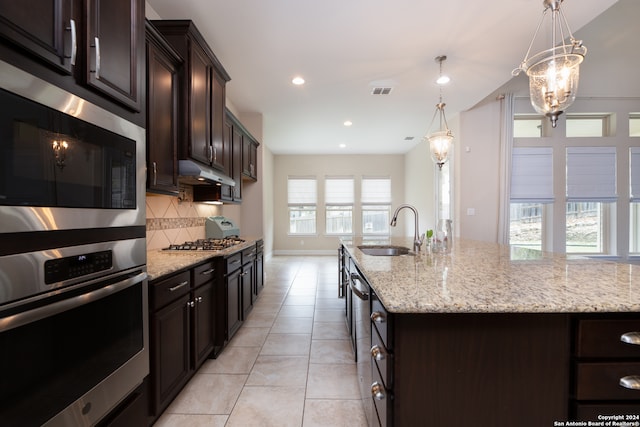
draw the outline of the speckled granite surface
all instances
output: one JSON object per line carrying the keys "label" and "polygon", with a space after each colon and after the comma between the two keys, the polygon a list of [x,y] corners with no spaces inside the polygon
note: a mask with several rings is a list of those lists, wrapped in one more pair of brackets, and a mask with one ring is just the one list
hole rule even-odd
{"label": "speckled granite surface", "polygon": [[[356,247],[363,244],[362,239],[341,241],[388,311],[399,313],[421,313],[438,312],[442,313],[539,312],[640,312],[640,265],[618,263],[582,258],[567,258],[564,254],[548,253],[483,242],[456,239],[451,254],[421,254],[389,257],[366,255]],[[408,239],[392,239],[390,243],[411,248],[413,243]]]}
{"label": "speckled granite surface", "polygon": [[150,281],[180,270],[194,266],[208,259],[216,257],[223,257],[243,250],[256,244],[259,239],[253,238],[242,237],[245,242],[220,251],[175,251],[153,250],[147,252],[147,271]]}

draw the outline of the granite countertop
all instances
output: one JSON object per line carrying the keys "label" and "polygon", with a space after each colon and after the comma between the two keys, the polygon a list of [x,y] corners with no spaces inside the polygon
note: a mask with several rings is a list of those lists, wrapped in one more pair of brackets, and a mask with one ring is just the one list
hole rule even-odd
{"label": "granite countertop", "polygon": [[[640,265],[626,264],[580,257],[568,257],[563,254],[550,253],[484,242],[456,239],[451,252],[447,254],[419,253],[400,256],[373,256],[365,254],[356,247],[363,244],[381,244],[373,241],[365,242],[360,238],[341,241],[387,310],[398,313],[479,313],[518,312],[522,313],[634,312],[640,311]],[[385,242],[412,248],[412,239],[394,239]]]}
{"label": "granite countertop", "polygon": [[251,238],[242,236],[241,238],[245,240],[244,242],[219,251],[178,251],[156,250],[147,251],[147,273],[150,281],[169,274],[194,266],[211,258],[227,256],[243,250],[256,244],[261,238]]}

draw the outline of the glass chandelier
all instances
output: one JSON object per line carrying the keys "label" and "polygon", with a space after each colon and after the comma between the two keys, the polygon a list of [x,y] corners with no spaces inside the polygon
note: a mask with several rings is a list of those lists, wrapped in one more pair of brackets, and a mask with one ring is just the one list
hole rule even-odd
{"label": "glass chandelier", "polygon": [[[567,21],[560,7],[563,0],[543,0],[544,9],[543,14],[524,59],[518,68],[513,70],[512,75],[517,76],[524,70],[529,78],[530,97],[532,105],[537,112],[550,118],[552,127],[556,127],[558,116],[574,102],[576,96],[579,78],[579,66],[582,62],[587,51],[581,40],[577,40],[573,37]],[[530,56],[529,55],[534,42],[546,15],[549,10],[551,11],[551,35],[552,43],[551,48]],[[557,45],[558,36],[561,44]]]}
{"label": "glass chandelier", "polygon": [[[436,106],[436,109],[429,128],[429,132],[425,138],[429,143],[431,158],[438,166],[441,169],[448,159],[449,152],[453,141],[453,135],[447,124],[444,108],[446,104],[442,100],[442,85],[450,81],[442,75],[442,62],[446,60],[447,56],[439,56],[434,59],[440,64],[440,76],[438,80],[440,87],[440,93],[439,102]],[[431,131],[436,115],[439,115],[439,126],[437,131]]]}

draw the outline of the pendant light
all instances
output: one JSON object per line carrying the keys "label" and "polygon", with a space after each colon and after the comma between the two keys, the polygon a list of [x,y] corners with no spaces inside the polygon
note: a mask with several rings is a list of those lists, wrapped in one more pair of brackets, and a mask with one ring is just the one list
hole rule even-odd
{"label": "pendant light", "polygon": [[[448,127],[444,109],[446,104],[442,100],[442,86],[449,81],[448,77],[442,75],[442,64],[447,58],[445,55],[434,58],[440,64],[440,75],[437,82],[440,86],[440,92],[439,103],[435,105],[437,106],[429,128],[429,132],[425,138],[428,141],[432,160],[437,164],[440,169],[448,159],[449,152],[453,141],[453,136],[451,131]],[[437,115],[439,116],[439,126],[437,131],[431,131],[434,122]]]}
{"label": "pendant light", "polygon": [[[586,47],[582,45],[582,41],[574,38],[564,15],[560,8],[563,0],[543,0],[544,10],[541,18],[525,57],[519,67],[513,70],[512,75],[518,76],[523,70],[529,78],[530,97],[532,105],[537,112],[550,118],[552,127],[556,127],[558,116],[574,102],[576,96],[579,78],[579,66],[582,62],[587,51]],[[530,56],[531,49],[542,24],[549,11],[551,15],[551,48]]]}

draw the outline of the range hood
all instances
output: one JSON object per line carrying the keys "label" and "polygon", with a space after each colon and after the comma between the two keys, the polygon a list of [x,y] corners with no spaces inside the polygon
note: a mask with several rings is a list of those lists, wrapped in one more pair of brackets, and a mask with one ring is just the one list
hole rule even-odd
{"label": "range hood", "polygon": [[212,184],[222,184],[231,186],[235,186],[235,181],[231,178],[212,168],[190,160],[178,160],[178,178],[180,182],[193,185]]}

